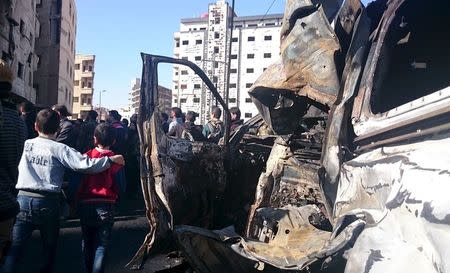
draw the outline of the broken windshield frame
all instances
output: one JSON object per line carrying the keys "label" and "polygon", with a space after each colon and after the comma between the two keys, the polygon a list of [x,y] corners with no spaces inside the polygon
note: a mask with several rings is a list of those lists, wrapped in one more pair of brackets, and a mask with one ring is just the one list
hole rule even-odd
{"label": "broken windshield frame", "polygon": [[[143,77],[147,80],[143,82],[143,86],[141,88],[147,92],[141,92],[141,96],[144,96],[144,99],[141,99],[141,109],[145,109],[150,110],[141,117],[148,120],[153,112],[155,107],[158,103],[158,92],[158,64],[160,63],[177,64],[189,67],[194,71],[197,76],[199,76],[222,108],[224,113],[224,127],[225,127],[222,145],[226,148],[228,147],[230,132],[230,127],[231,115],[227,105],[217,90],[217,89],[201,68],[200,68],[195,64],[187,60],[179,59],[163,56],[141,53],[144,64]],[[145,105],[147,100],[146,95],[149,95],[149,103],[152,105]],[[145,82],[149,85],[148,87],[144,85]],[[148,68],[151,71],[147,71]]]}

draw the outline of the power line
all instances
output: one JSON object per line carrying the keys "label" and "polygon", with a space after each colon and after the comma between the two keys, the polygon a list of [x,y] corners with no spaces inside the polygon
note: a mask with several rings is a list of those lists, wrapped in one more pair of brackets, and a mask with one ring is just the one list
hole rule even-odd
{"label": "power line", "polygon": [[257,24],[257,25],[254,31],[260,27],[258,25],[262,22],[263,22],[266,17],[273,6],[277,0],[273,0],[263,16],[261,18]]}

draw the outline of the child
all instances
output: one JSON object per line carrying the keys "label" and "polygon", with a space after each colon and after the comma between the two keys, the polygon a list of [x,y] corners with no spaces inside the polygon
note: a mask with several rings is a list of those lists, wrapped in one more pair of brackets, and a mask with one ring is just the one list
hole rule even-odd
{"label": "child", "polygon": [[20,257],[22,257],[24,248],[34,229],[39,229],[43,245],[43,267],[40,272],[51,272],[55,255],[59,231],[60,211],[60,196],[65,168],[84,173],[100,173],[109,168],[113,163],[124,164],[124,160],[121,155],[92,159],[79,153],[66,145],[55,141],[59,125],[59,116],[57,112],[49,109],[40,110],[36,118],[35,128],[39,136],[25,142],[24,149],[18,168],[19,173],[16,187],[19,191],[17,199],[20,207],[13,230],[13,238],[10,250],[6,257],[3,272],[8,273],[15,272]]}
{"label": "child", "polygon": [[[104,272],[105,264],[105,258],[111,237],[111,232],[114,222],[114,208],[120,192],[124,192],[125,184],[125,178],[123,168],[120,164],[113,164],[111,168],[101,173],[92,175],[88,175],[83,178],[77,194],[77,200],[80,204],[79,208],[82,232],[82,247],[84,263],[88,273],[97,273]],[[102,158],[115,155],[110,149],[114,143],[116,136],[116,131],[114,127],[108,124],[100,124],[95,128],[94,137],[95,148],[87,152],[86,155],[91,158]]]}

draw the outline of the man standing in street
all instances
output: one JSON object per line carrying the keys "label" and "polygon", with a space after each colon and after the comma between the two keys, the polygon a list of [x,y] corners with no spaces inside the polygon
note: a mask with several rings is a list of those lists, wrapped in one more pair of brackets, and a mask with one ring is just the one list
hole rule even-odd
{"label": "man standing in street", "polygon": [[211,117],[209,121],[203,126],[203,130],[202,132],[205,138],[206,138],[211,142],[218,143],[221,137],[222,139],[224,132],[224,126],[221,120],[220,119],[222,112],[220,108],[216,106],[214,106],[211,111]]}
{"label": "man standing in street", "polygon": [[1,106],[3,110],[2,119],[2,123],[0,123],[0,263],[7,250],[8,246],[11,242],[12,229],[16,215],[19,211],[19,205],[16,199],[14,188],[16,184],[18,175],[17,166],[21,156],[26,135],[26,127],[24,122],[19,116],[15,105],[9,100],[13,79],[13,74],[6,63],[0,60],[0,94]]}
{"label": "man standing in street", "polygon": [[28,102],[24,102],[20,104],[19,111],[21,115],[21,119],[25,122],[27,129],[27,134],[26,139],[30,139],[36,137],[37,137],[37,133],[34,129],[34,124],[36,116],[35,108],[34,107],[32,103]]}
{"label": "man standing in street", "polygon": [[81,126],[77,142],[77,150],[81,153],[83,154],[88,151],[94,148],[95,147],[94,142],[94,131],[97,125],[96,118],[97,120],[98,115],[96,111],[92,110],[90,110]]}
{"label": "man standing in street", "polygon": [[182,112],[180,108],[176,107],[172,107],[170,115],[171,118],[171,122],[170,122],[167,135],[176,137],[177,138],[181,138],[181,137],[183,130]]}
{"label": "man standing in street", "polygon": [[112,127],[116,129],[116,140],[114,145],[112,145],[111,150],[116,154],[120,154],[126,156],[127,149],[126,144],[127,146],[127,128],[124,127],[121,121],[121,115],[115,110],[111,110],[108,115],[107,120],[108,123],[112,125]]}
{"label": "man standing in street", "polygon": [[237,107],[232,107],[230,108],[231,120],[231,132],[235,131],[239,126],[243,125],[244,120],[240,119],[241,115],[240,109]]}
{"label": "man standing in street", "polygon": [[77,133],[72,122],[69,121],[67,117],[71,115],[70,114],[67,109],[68,108],[64,105],[54,105],[53,110],[57,112],[60,118],[60,121],[59,130],[56,137],[56,141],[65,144],[70,147],[72,148],[76,148]]}

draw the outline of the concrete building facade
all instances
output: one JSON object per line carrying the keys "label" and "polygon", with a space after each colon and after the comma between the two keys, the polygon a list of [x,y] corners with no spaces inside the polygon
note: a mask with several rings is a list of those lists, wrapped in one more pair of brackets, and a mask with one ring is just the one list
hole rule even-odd
{"label": "concrete building facade", "polygon": [[89,55],[77,54],[75,58],[74,73],[74,85],[73,102],[72,115],[74,119],[80,118],[84,119],[86,116],[88,111],[93,110],[93,106],[92,104],[94,92],[94,87],[95,65],[95,55]]}
{"label": "concrete building facade", "polygon": [[[245,16],[239,17],[234,14],[234,24],[231,53],[231,63],[228,69],[228,47],[230,36],[230,28],[231,10],[227,2],[220,0],[215,3],[209,5],[208,13],[198,18],[181,19],[180,30],[174,34],[174,57],[189,60],[197,64],[203,70],[216,86],[223,99],[227,85],[226,78],[227,70],[230,69],[230,78],[228,103],[229,107],[237,106],[241,110],[242,118],[249,119],[258,112],[248,95],[247,91],[263,71],[279,57],[279,36],[283,14],[276,14],[261,16]],[[172,105],[180,107],[185,112],[190,110],[200,113],[200,123],[205,123],[208,119],[211,107],[217,104],[199,77],[195,75],[193,71],[186,67],[174,65],[173,70],[173,88]]]}
{"label": "concrete building facade", "polygon": [[36,45],[36,53],[39,59],[38,68],[35,74],[34,85],[37,93],[36,102],[37,106],[43,106],[47,107],[56,104],[63,104],[72,112],[72,107],[74,87],[74,74],[76,26],[77,15],[75,1],[73,0],[37,0],[37,10],[39,21],[41,22],[40,35]]}
{"label": "concrete building facade", "polygon": [[[131,115],[134,114],[138,114],[139,112],[140,97],[141,79],[137,78],[132,81],[131,86],[131,90],[129,94],[130,96],[130,105]],[[172,104],[172,90],[169,89],[165,87],[159,85],[158,88],[159,99],[159,103],[160,111],[165,112],[169,112],[170,109]]]}
{"label": "concrete building facade", "polygon": [[13,84],[12,90],[21,100],[25,99],[33,103],[36,101],[36,91],[33,87],[34,73],[37,69],[38,59],[34,51],[36,38],[38,38],[40,26],[37,15],[36,8],[36,1],[32,0],[0,0],[0,45],[1,57],[11,68],[15,77]]}

